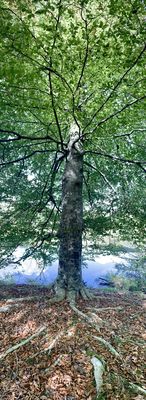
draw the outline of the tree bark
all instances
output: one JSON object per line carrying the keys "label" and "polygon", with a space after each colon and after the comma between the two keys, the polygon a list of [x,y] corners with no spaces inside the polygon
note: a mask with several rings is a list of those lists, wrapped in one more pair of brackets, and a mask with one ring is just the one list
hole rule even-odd
{"label": "tree bark", "polygon": [[68,153],[62,181],[62,209],[59,233],[60,244],[59,253],[59,267],[56,285],[56,293],[63,297],[68,297],[68,292],[76,294],[80,291],[82,284],[82,272],[81,268],[82,246],[83,215],[83,200],[82,196],[83,176],[83,155],[81,143],[78,141],[79,137],[79,129],[75,123],[71,127],[68,148]]}

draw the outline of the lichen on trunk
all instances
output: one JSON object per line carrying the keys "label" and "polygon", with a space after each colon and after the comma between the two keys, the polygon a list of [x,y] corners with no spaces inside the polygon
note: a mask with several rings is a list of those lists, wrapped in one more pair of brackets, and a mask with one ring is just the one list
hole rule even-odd
{"label": "lichen on trunk", "polygon": [[83,200],[82,196],[83,176],[83,155],[81,143],[79,139],[79,130],[76,124],[72,124],[70,131],[66,163],[63,176],[62,185],[62,209],[59,232],[60,245],[59,252],[59,267],[57,281],[55,286],[57,295],[64,297],[64,293],[69,296],[68,292],[72,298],[73,293],[79,293],[82,285],[82,271],[81,267],[82,247],[83,212]]}

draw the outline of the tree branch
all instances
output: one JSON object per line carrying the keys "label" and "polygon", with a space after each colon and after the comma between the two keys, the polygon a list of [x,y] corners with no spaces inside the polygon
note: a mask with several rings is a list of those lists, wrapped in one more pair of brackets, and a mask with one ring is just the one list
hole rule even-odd
{"label": "tree branch", "polygon": [[16,103],[12,102],[14,103],[8,102],[4,102],[4,106],[6,106],[10,107],[14,110],[15,107],[21,108],[21,110],[34,110],[32,109],[36,110],[34,109],[39,110],[47,110],[47,106],[38,106],[36,105],[32,106],[25,104],[27,105],[23,105],[20,103]]}
{"label": "tree branch", "polygon": [[92,209],[93,203],[91,196],[90,187],[89,189],[88,183],[86,179],[84,174],[83,173],[83,177],[85,184],[88,196],[89,202]]}
{"label": "tree branch", "polygon": [[1,163],[0,162],[0,166],[5,166],[21,162],[22,161],[24,161],[29,158],[38,153],[48,153],[51,151],[47,150],[34,150],[33,152],[27,155],[24,155],[24,156],[17,159],[12,160]]}
{"label": "tree branch", "polygon": [[58,7],[58,15],[56,21],[56,25],[55,29],[54,38],[51,51],[51,60],[52,58],[53,52],[55,47],[57,36],[57,32],[60,21],[61,14],[62,4],[62,0],[59,0]]}
{"label": "tree branch", "polygon": [[[86,151],[85,150],[84,155],[87,154],[92,154],[102,156],[113,160],[114,161],[119,161],[123,163],[127,163],[136,165],[141,168],[145,173],[146,171],[146,169],[140,164],[146,164],[146,162],[145,161],[135,160],[126,159],[119,157],[109,154],[102,152],[104,153],[100,152],[93,151],[91,150],[92,151],[88,150],[90,151]],[[90,163],[89,165],[91,166]],[[84,162],[85,164],[85,161]]]}
{"label": "tree branch", "polygon": [[14,45],[14,38],[10,36],[12,35],[7,35],[7,36],[12,42],[12,49],[14,49],[17,53],[18,54],[30,61],[34,64],[38,65],[41,70],[44,70],[44,65],[42,64],[38,61],[32,57],[25,53]]}
{"label": "tree branch", "polygon": [[[49,69],[49,83],[51,99],[53,111],[56,123],[57,126],[60,139],[62,151],[64,149],[64,145],[63,141],[62,134],[58,117],[55,105],[54,99],[53,86],[52,82],[51,73]],[[52,44],[50,60],[50,66],[52,69],[52,62],[53,52],[55,47],[57,36],[57,32],[60,20],[62,4],[62,0],[60,0],[58,5],[59,9],[58,10],[58,14],[55,31],[54,36],[53,44]]]}
{"label": "tree branch", "polygon": [[[33,141],[38,140],[44,140],[51,141],[58,144],[58,145],[61,144],[59,141],[48,135],[43,137],[42,135],[42,137],[38,137],[28,136],[21,134],[11,130],[6,130],[0,129],[1,134],[2,133],[5,133],[16,136],[17,137],[5,139],[0,139],[0,143],[7,142],[9,142],[21,140],[29,140]],[[33,135],[35,133],[34,131]]]}
{"label": "tree branch", "polygon": [[116,192],[114,188],[103,173],[96,167],[89,163],[85,161],[83,163],[93,169],[99,173],[104,180],[113,191]]}
{"label": "tree branch", "polygon": [[10,37],[10,40],[12,40],[12,46],[17,53],[21,55],[25,58],[26,58],[33,63],[38,65],[41,71],[45,71],[43,72],[47,74],[47,70],[48,71],[51,73],[52,73],[62,80],[62,81],[69,89],[72,94],[73,92],[73,91],[71,87],[67,81],[62,74],[61,74],[57,71],[51,67],[46,65],[46,66],[40,63],[27,54],[23,53],[21,50],[14,46],[13,40],[14,39]]}
{"label": "tree branch", "polygon": [[81,14],[82,20],[83,20],[85,24],[86,40],[86,47],[84,59],[81,72],[77,85],[76,90],[75,88],[75,93],[76,93],[80,86],[82,78],[83,78],[84,72],[86,65],[88,57],[89,44],[89,40],[87,28],[87,20],[84,19],[82,14],[82,10],[81,9]]}
{"label": "tree branch", "polygon": [[53,88],[52,83],[51,74],[49,71],[49,81],[50,91],[52,106],[54,114],[55,119],[59,134],[61,146],[62,150],[64,150],[64,145],[62,135],[60,126],[56,110],[54,101]]}
{"label": "tree branch", "polygon": [[50,71],[48,72],[52,73],[62,80],[63,83],[64,81],[64,83],[69,89],[72,94],[73,92],[73,91],[71,87],[67,81],[64,77],[65,76],[62,76],[59,72],[52,68],[47,66],[43,67],[43,70]]}
{"label": "tree branch", "polygon": [[[49,93],[46,91],[39,88],[32,87],[30,86],[31,87],[27,86],[21,86],[23,87],[16,85],[9,85],[8,87],[4,87],[4,89],[5,91],[10,88],[13,88],[11,89],[15,88],[19,90],[30,90],[39,91],[41,93],[46,95],[46,93],[49,97]],[[3,85],[2,81],[1,83],[0,81],[0,85]]]}
{"label": "tree branch", "polygon": [[38,121],[32,121],[24,120],[26,121],[20,120],[10,120],[6,119],[8,120],[0,120],[0,124],[5,124],[7,125],[8,123],[13,124],[25,124],[34,125],[38,125]]}
{"label": "tree branch", "polygon": [[[38,45],[37,40],[37,39],[34,34],[28,27],[25,22],[21,17],[22,16],[17,15],[16,12],[8,7],[7,8],[3,7],[1,7],[0,6],[1,10],[10,12],[11,13],[21,22],[24,28],[32,37],[37,45]],[[44,47],[42,41],[41,44],[41,49],[42,47],[44,51],[48,56],[48,54],[45,48]],[[37,54],[40,55],[44,60],[46,63],[46,58],[40,53]]]}
{"label": "tree branch", "polygon": [[87,127],[91,125],[92,122],[97,115],[103,108],[105,105],[109,100],[112,96],[115,91],[122,82],[125,77],[132,69],[137,63],[142,56],[146,49],[146,43],[140,53],[136,59],[133,63],[121,77],[112,90],[110,94],[99,108],[93,115],[92,117],[86,126],[83,131],[86,131],[84,130],[88,128]]}
{"label": "tree branch", "polygon": [[128,103],[125,105],[119,110],[118,110],[102,120],[98,123],[96,125],[91,132],[84,133],[85,130],[87,126],[84,128],[82,132],[83,132],[81,138],[82,139],[87,136],[87,135],[92,134],[96,131],[97,128],[105,123],[109,120],[116,116],[128,108],[145,99],[146,99],[146,95],[145,95],[141,97],[129,103]]}
{"label": "tree branch", "polygon": [[[62,162],[65,157],[65,154],[62,155],[57,159],[58,152],[56,150],[56,152],[53,164],[52,163],[51,169],[49,173],[42,191],[41,196],[39,203],[36,209],[38,209],[38,212],[40,212],[45,208],[49,201],[51,201],[55,206],[58,209],[56,202],[53,195],[53,187],[55,179],[56,174],[58,171]],[[51,175],[51,182],[50,186],[47,191],[47,192],[49,195],[49,196],[43,205],[41,203],[42,198],[43,200],[43,196],[48,184],[50,175]],[[38,208],[38,206],[39,206],[41,207]]]}
{"label": "tree branch", "polygon": [[146,131],[146,128],[141,128],[143,129],[138,128],[140,129],[134,129],[129,133],[127,133],[119,135],[114,135],[114,138],[122,138],[123,137],[132,135],[134,132],[141,132]]}

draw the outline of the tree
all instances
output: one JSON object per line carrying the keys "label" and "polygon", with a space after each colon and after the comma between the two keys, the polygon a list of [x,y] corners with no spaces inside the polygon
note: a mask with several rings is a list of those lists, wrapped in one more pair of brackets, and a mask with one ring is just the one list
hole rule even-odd
{"label": "tree", "polygon": [[141,253],[142,254],[135,254],[135,257],[128,259],[128,263],[126,259],[122,261],[124,262],[116,265],[117,273],[113,278],[114,281],[116,285],[120,284],[122,288],[123,287],[127,288],[131,291],[141,290],[146,291],[145,284],[146,286],[146,259],[145,254]]}
{"label": "tree", "polygon": [[56,252],[59,240],[59,271],[56,286],[56,292],[59,298],[73,298],[79,293],[84,297],[91,296],[83,286],[81,273],[82,237],[94,241],[94,237],[111,231],[127,238],[142,239],[144,230],[144,174],[145,170],[144,151],[144,101],[146,97],[144,93],[144,55],[146,47],[144,43],[144,1],[121,1],[109,0],[105,2],[82,0],[74,2],[67,0],[52,1],[14,0],[12,5],[8,0],[3,0],[1,7],[1,76],[0,80],[1,94],[1,122],[0,126],[1,168],[1,265],[12,262],[14,250],[21,244],[27,247],[23,259],[32,255],[47,263]]}

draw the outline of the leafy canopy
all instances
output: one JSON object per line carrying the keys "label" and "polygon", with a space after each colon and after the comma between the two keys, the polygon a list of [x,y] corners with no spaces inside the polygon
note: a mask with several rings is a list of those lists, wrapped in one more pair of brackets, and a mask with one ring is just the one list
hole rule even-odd
{"label": "leafy canopy", "polygon": [[70,0],[13,0],[2,0],[0,8],[1,43],[0,48],[1,69],[0,74],[0,150],[1,154],[0,163],[1,173],[0,177],[1,217],[1,264],[8,262],[14,250],[20,245],[27,245],[25,256],[32,254],[38,258],[43,258],[44,262],[51,260],[51,254],[56,254],[58,224],[61,207],[61,181],[66,158],[70,127],[73,121],[79,126],[84,152],[84,235],[94,243],[97,237],[116,232],[124,238],[142,241],[144,237],[145,195],[144,191],[145,153],[145,130],[144,119],[145,93],[144,57],[146,48],[144,42],[145,30],[144,1],[106,0],[105,2],[92,0],[78,0],[74,2]]}

